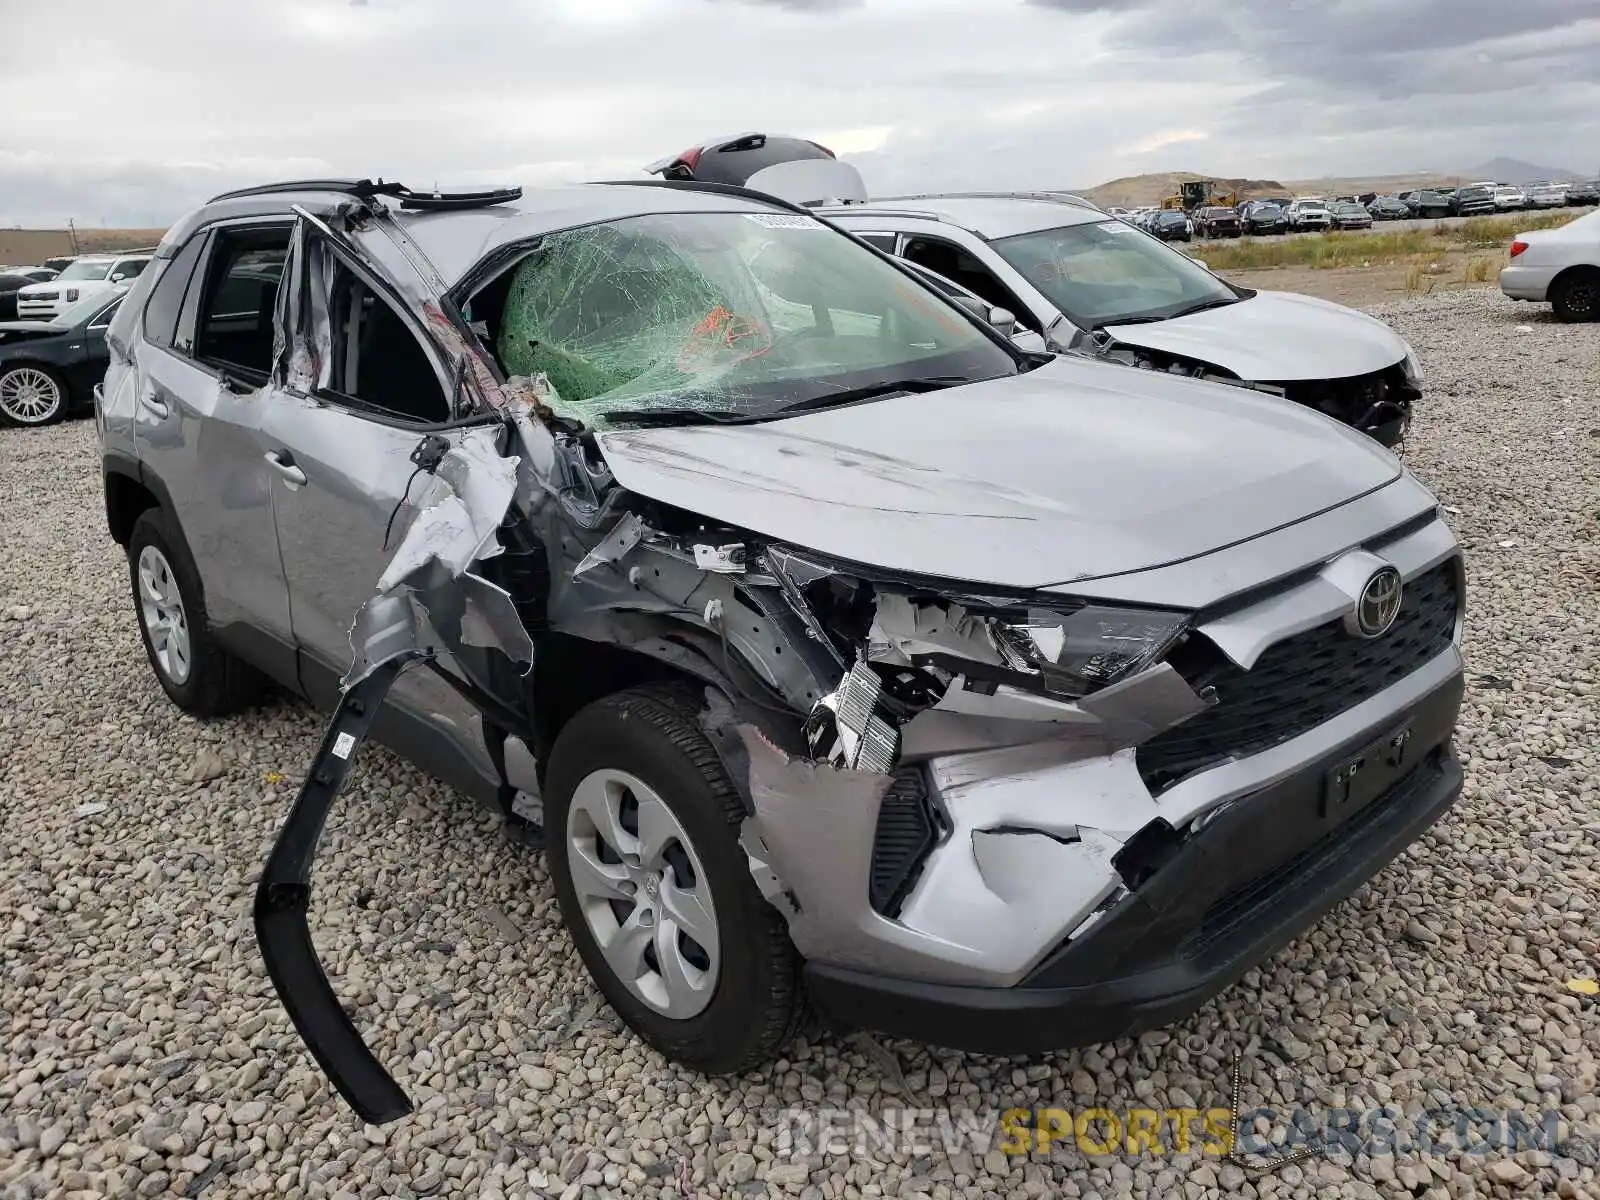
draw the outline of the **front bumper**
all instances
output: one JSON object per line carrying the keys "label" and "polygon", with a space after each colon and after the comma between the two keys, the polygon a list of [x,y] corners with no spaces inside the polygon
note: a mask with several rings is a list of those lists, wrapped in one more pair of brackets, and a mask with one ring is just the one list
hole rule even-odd
{"label": "front bumper", "polygon": [[1416,749],[1387,788],[1353,813],[1325,814],[1324,789],[1330,773],[1395,728],[1395,718],[1387,715],[1292,774],[1231,804],[1212,819],[1134,893],[1047,958],[1014,987],[963,986],[902,979],[812,962],[806,968],[808,990],[819,1011],[843,1024],[977,1053],[1031,1053],[1102,1042],[1164,1025],[1186,1016],[1299,934],[1403,851],[1451,806],[1462,788],[1462,773],[1449,744],[1464,689],[1459,670],[1401,717]]}

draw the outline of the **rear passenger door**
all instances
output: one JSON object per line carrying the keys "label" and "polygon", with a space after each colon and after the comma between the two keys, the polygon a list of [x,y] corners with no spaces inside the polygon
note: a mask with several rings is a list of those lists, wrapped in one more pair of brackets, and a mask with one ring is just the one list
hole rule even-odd
{"label": "rear passenger door", "polygon": [[259,437],[272,354],[272,311],[292,224],[280,217],[219,224],[193,235],[164,270],[144,308],[138,349],[135,442],[144,469],[154,475],[169,498],[200,575],[208,617],[222,641],[276,676],[293,679],[293,647],[286,583],[278,551],[269,474]]}

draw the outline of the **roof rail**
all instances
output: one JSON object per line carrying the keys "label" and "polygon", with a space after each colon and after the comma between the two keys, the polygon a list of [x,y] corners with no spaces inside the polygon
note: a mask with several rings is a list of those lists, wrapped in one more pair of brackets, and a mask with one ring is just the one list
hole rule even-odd
{"label": "roof rail", "polygon": [[398,200],[401,208],[419,211],[442,211],[479,208],[514,201],[521,198],[524,190],[517,186],[456,192],[416,191],[402,184],[383,180],[313,179],[287,181],[235,190],[212,197],[208,203],[288,192],[319,191],[341,193],[360,199],[370,199],[380,196]]}
{"label": "roof rail", "polygon": [[924,219],[935,221],[942,220],[935,211],[903,208],[870,200],[863,204],[834,205],[826,206],[821,210],[830,216],[847,215],[880,216]]}
{"label": "roof rail", "polygon": [[816,210],[768,193],[741,186],[707,181],[660,179],[624,179],[596,181],[604,186],[630,186],[663,188],[704,192],[754,200],[771,204],[786,210],[810,216],[816,216]]}
{"label": "roof rail", "polygon": [[882,198],[886,200],[982,199],[1026,199],[1065,204],[1092,209],[1096,211],[1105,211],[1101,206],[1086,198],[1072,193],[1049,191],[1015,191],[991,190],[987,191],[959,191],[940,193],[924,193]]}

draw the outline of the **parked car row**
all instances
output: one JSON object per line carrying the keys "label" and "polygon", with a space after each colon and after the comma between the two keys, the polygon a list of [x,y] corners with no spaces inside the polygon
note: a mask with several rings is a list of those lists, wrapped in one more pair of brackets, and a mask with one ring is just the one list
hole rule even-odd
{"label": "parked car row", "polygon": [[[484,804],[525,844],[543,848],[562,920],[596,987],[627,1026],[674,1061],[708,1073],[747,1071],[783,1053],[810,1002],[833,1023],[997,1055],[1126,1037],[1187,1015],[1356,889],[1451,808],[1463,779],[1450,743],[1463,695],[1461,553],[1435,498],[1383,447],[1423,383],[1411,349],[1384,323],[1328,302],[1233,286],[1124,220],[1072,201],[962,195],[807,207],[846,189],[763,195],[668,164],[669,179],[457,196],[347,180],[276,184],[217,197],[176,224],[111,324],[111,364],[96,406],[109,534],[127,554],[131,607],[154,679],[181,710],[212,717],[247,707],[267,679],[331,713],[324,738],[257,882],[253,923],[268,975],[311,1054],[363,1120],[380,1125],[410,1112],[410,1099],[368,1047],[320,965],[309,925],[317,837],[369,734]],[[1045,354],[1000,333],[1019,324]]]}
{"label": "parked car row", "polygon": [[[1368,193],[1358,196],[1257,198],[1240,202],[1235,209],[1203,207],[1191,214],[1185,231],[1189,236],[1209,238],[1371,228],[1375,222],[1420,218],[1428,219],[1600,203],[1600,180],[1567,184],[1534,184],[1525,188],[1487,183],[1440,189],[1424,188],[1393,194]],[[1153,227],[1157,208],[1120,211],[1116,214],[1166,240],[1188,240],[1177,235],[1174,221],[1162,232]]]}

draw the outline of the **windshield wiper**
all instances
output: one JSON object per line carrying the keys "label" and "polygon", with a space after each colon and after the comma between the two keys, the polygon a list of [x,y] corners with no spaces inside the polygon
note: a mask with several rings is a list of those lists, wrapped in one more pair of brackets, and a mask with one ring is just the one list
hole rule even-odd
{"label": "windshield wiper", "polygon": [[800,412],[830,408],[902,393],[923,393],[974,382],[969,378],[958,376],[929,376],[886,382],[839,390],[797,400],[760,413],[744,413],[725,410],[675,407],[611,411],[604,414],[607,423],[620,422],[657,426],[684,426],[708,424],[753,424]]}
{"label": "windshield wiper", "polygon": [[1163,316],[1154,316],[1144,315],[1107,318],[1098,322],[1091,327],[1091,332],[1103,331],[1110,326],[1133,325],[1159,322],[1170,318]]}
{"label": "windshield wiper", "polygon": [[1212,309],[1228,306],[1239,302],[1240,297],[1228,296],[1199,302],[1170,315],[1169,319],[1173,319]]}
{"label": "windshield wiper", "polygon": [[840,390],[802,399],[780,406],[769,415],[786,414],[804,411],[823,409],[904,393],[926,393],[977,381],[962,376],[926,376],[885,382]]}
{"label": "windshield wiper", "polygon": [[676,407],[663,407],[650,409],[609,411],[603,414],[607,422],[626,422],[643,425],[666,426],[681,426],[707,424],[742,424],[761,419],[757,416],[723,410],[699,409]]}

